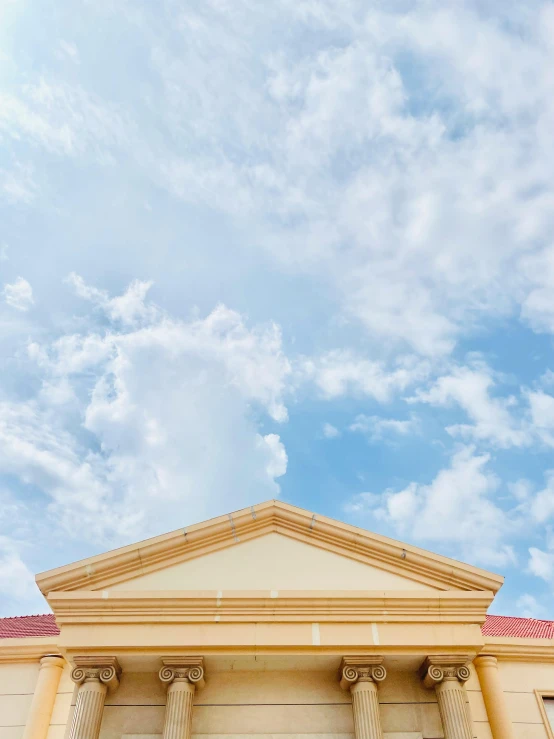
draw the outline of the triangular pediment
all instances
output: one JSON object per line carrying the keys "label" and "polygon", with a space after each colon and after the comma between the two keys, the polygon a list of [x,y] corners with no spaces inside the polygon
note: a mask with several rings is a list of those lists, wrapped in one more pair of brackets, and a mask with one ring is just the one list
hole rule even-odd
{"label": "triangular pediment", "polygon": [[258,505],[38,575],[37,582],[43,594],[68,591],[236,591],[247,590],[280,591],[419,591],[424,590],[497,591],[504,580],[500,576],[277,501],[270,501]]}
{"label": "triangular pediment", "polygon": [[295,590],[415,590],[428,589],[427,585],[372,565],[366,564],[275,532],[271,533],[189,560],[116,584],[110,590],[166,591],[179,590],[251,591],[256,590],[277,592]]}

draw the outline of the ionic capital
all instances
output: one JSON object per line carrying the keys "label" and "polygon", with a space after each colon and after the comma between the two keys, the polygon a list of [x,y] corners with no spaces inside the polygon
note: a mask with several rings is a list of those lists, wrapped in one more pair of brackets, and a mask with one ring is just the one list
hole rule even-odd
{"label": "ionic capital", "polygon": [[163,665],[159,672],[159,678],[164,684],[169,685],[175,681],[186,682],[191,684],[199,689],[203,688],[205,684],[204,673],[203,657],[167,657],[162,659]]}
{"label": "ionic capital", "polygon": [[121,668],[116,657],[106,657],[85,656],[74,658],[75,666],[71,673],[71,678],[76,684],[81,685],[86,682],[99,682],[107,686],[108,690],[112,691],[116,690],[119,685],[119,678],[121,674]]}
{"label": "ionic capital", "polygon": [[469,656],[463,655],[458,655],[454,656],[450,655],[428,656],[420,668],[419,673],[425,687],[432,688],[447,679],[457,679],[462,685],[470,678],[471,674],[468,664],[470,660]]}
{"label": "ionic capital", "polygon": [[348,690],[355,684],[361,682],[373,682],[377,684],[386,678],[386,670],[382,663],[384,658],[380,656],[371,656],[367,657],[346,657],[342,660],[339,674],[340,686],[343,690]]}

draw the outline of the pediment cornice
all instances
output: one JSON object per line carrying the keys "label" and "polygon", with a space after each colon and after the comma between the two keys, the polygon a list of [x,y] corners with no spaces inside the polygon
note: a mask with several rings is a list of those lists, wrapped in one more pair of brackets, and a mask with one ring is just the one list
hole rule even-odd
{"label": "pediment cornice", "polygon": [[45,596],[53,591],[100,590],[158,570],[274,532],[349,558],[403,576],[436,590],[487,591],[496,593],[503,583],[502,576],[388,538],[278,501],[273,500],[131,545],[36,575],[36,582]]}

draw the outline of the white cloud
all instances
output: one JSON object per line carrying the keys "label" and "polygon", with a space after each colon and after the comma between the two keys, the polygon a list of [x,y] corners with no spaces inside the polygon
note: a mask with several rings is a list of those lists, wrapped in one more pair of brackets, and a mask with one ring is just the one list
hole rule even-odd
{"label": "white cloud", "polygon": [[3,291],[4,300],[7,304],[16,309],[23,312],[29,310],[34,303],[33,292],[32,287],[28,281],[19,276],[14,283],[9,284],[5,284]]}
{"label": "white cloud", "polygon": [[33,202],[39,190],[38,184],[36,182],[31,167],[20,165],[22,164],[17,162],[9,169],[4,169],[0,168],[0,198],[2,198],[10,205],[28,205]]}
{"label": "white cloud", "polygon": [[159,313],[155,306],[145,300],[153,283],[137,280],[133,281],[122,295],[110,298],[107,292],[85,284],[84,279],[72,272],[67,279],[68,284],[72,285],[77,295],[82,298],[90,301],[98,306],[107,316],[112,321],[120,321],[124,324],[132,325],[140,321],[154,321]]}
{"label": "white cloud", "polygon": [[[152,92],[145,98],[139,85],[117,106],[51,73],[5,93],[0,103],[0,129],[18,145],[23,141],[63,157],[86,156],[105,163],[122,161],[177,198],[228,214],[250,243],[260,244],[281,264],[323,282],[347,319],[363,327],[374,342],[387,347],[402,345],[432,356],[446,353],[481,320],[519,313],[538,330],[554,330],[549,291],[554,283],[550,237],[554,223],[554,166],[550,135],[554,114],[551,90],[554,51],[546,30],[553,26],[549,4],[513,19],[514,7],[497,4],[494,10],[436,1],[412,6],[352,3],[345,9],[335,2],[314,3],[280,0],[274,7],[212,3],[184,10],[166,2],[163,14],[147,8],[130,11],[139,48],[147,48]],[[58,49],[76,59],[76,45],[64,39]],[[171,20],[175,34],[169,39],[160,16]],[[312,41],[308,46],[296,43],[308,29]],[[149,112],[154,111],[160,126],[151,127]]]}
{"label": "white cloud", "polygon": [[541,441],[549,446],[554,446],[554,397],[541,389],[536,391],[529,391],[526,395],[529,407],[533,432],[539,437]]}
{"label": "white cloud", "polygon": [[34,146],[39,146],[51,154],[68,157],[78,157],[106,165],[113,164],[116,156],[122,154],[136,143],[133,124],[112,105],[80,87],[39,77],[32,83],[27,84],[17,91],[0,92],[0,133],[15,142],[26,140]]}
{"label": "white cloud", "polygon": [[428,364],[417,360],[413,357],[400,357],[392,367],[387,367],[384,363],[360,357],[348,351],[335,350],[314,359],[306,359],[300,363],[301,376],[313,382],[327,398],[334,398],[349,394],[372,397],[381,402],[387,402],[396,393],[423,379],[428,373]]}
{"label": "white cloud", "polygon": [[260,446],[266,448],[268,452],[268,459],[266,467],[266,472],[269,477],[274,479],[284,475],[287,469],[288,459],[285,448],[280,439],[279,435],[275,434],[269,434],[259,437]]}
{"label": "white cloud", "polygon": [[59,48],[56,54],[59,58],[65,60],[69,60],[76,63],[79,63],[79,54],[77,46],[74,42],[67,41],[62,39],[59,43]]}
{"label": "white cloud", "polygon": [[545,610],[544,608],[535,597],[527,593],[525,593],[518,598],[515,605],[520,615],[525,618],[542,618],[545,614]]}
{"label": "white cloud", "polygon": [[340,431],[333,425],[327,422],[323,424],[322,430],[323,436],[328,439],[336,438],[340,435]]}
{"label": "white cloud", "polygon": [[554,553],[550,552],[546,552],[535,547],[530,547],[529,550],[530,557],[528,565],[530,572],[540,578],[550,583],[554,582]]}
{"label": "white cloud", "polygon": [[9,610],[11,604],[21,602],[25,603],[35,599],[36,591],[34,576],[19,555],[15,543],[5,536],[0,536],[0,604],[2,605],[3,615]]}
{"label": "white cloud", "polygon": [[377,498],[373,496],[355,499],[350,504],[389,523],[397,534],[425,544],[440,542],[447,551],[460,552],[471,561],[479,561],[489,566],[501,566],[514,561],[513,549],[504,543],[504,539],[513,529],[505,511],[495,504],[494,495],[498,489],[501,480],[487,467],[491,457],[487,454],[477,455],[472,447],[463,447],[454,454],[449,467],[442,469],[429,484],[413,482],[400,491],[388,490]]}
{"label": "white cloud", "polygon": [[419,424],[417,418],[412,416],[410,419],[402,420],[361,414],[356,417],[355,422],[349,426],[349,430],[355,432],[359,432],[365,435],[373,442],[379,441],[384,438],[398,436],[406,436],[413,433],[417,430]]}
{"label": "white cloud", "polygon": [[465,411],[473,424],[453,424],[446,430],[454,436],[468,437],[476,440],[489,442],[503,448],[514,446],[519,447],[528,445],[531,441],[530,431],[511,412],[516,400],[512,397],[495,397],[492,393],[495,386],[494,376],[489,367],[481,363],[470,367],[455,367],[447,374],[436,379],[428,390],[418,389],[409,402],[414,403],[419,402],[441,407],[458,406]]}
{"label": "white cloud", "polygon": [[524,502],[530,499],[533,491],[533,484],[528,480],[523,478],[518,480],[514,483],[509,483],[508,486],[511,494],[517,501]]}
{"label": "white cloud", "polygon": [[[164,85],[168,118],[187,124],[184,136],[200,136],[197,159],[175,157],[162,165],[161,183],[185,201],[211,203],[265,234],[261,241],[279,261],[330,283],[345,315],[359,322],[373,338],[388,345],[401,342],[426,355],[448,354],[460,334],[465,334],[480,317],[506,315],[518,309],[544,280],[544,270],[518,269],[532,252],[543,259],[553,222],[554,183],[549,135],[554,113],[551,98],[553,50],[544,33],[549,9],[521,17],[518,29],[475,8],[433,2],[409,9],[351,4],[346,11],[332,3],[294,7],[284,1],[265,17],[250,5],[230,14],[225,6],[207,6],[187,15],[179,30],[186,39],[193,29],[197,43],[183,53],[157,42],[153,63]],[[314,45],[305,53],[282,40],[275,46],[273,28],[283,21],[300,31],[308,26]],[[206,73],[206,49],[224,49],[227,65],[216,78]],[[265,89],[251,72],[259,48],[252,44],[253,28],[265,55]],[[340,46],[329,40],[339,34]],[[220,143],[216,153],[209,143]]]}
{"label": "white cloud", "polygon": [[530,511],[533,519],[539,523],[544,523],[554,515],[554,470],[548,470],[545,474],[546,479],[544,488],[539,491],[530,498]]}
{"label": "white cloud", "polygon": [[290,367],[282,350],[279,328],[272,324],[248,328],[240,315],[220,305],[208,316],[187,322],[176,320],[149,304],[139,305],[146,291],[134,284],[120,298],[112,299],[74,279],[82,293],[104,310],[110,326],[104,333],[65,334],[50,343],[29,345],[30,360],[39,366],[44,382],[36,397],[24,402],[0,403],[0,460],[3,470],[45,493],[52,521],[61,522],[68,534],[78,531],[96,541],[118,541],[170,529],[220,511],[280,495],[276,479],[286,473],[287,453],[277,433],[258,434],[256,417],[263,413],[279,423],[288,418],[284,401]]}

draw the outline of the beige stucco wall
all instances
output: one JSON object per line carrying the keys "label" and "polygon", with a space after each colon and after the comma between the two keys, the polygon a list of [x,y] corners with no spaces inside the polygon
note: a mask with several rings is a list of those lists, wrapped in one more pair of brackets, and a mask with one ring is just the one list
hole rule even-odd
{"label": "beige stucco wall", "polygon": [[130,579],[120,584],[112,586],[110,590],[318,590],[416,590],[429,589],[426,585],[415,581],[290,538],[276,533],[267,535],[163,569],[157,572]]}
{"label": "beige stucco wall", "polygon": [[[6,663],[0,665],[0,739],[18,739],[22,737],[38,677],[39,665],[38,661],[12,664]],[[68,665],[62,675],[57,694],[48,735],[48,739],[64,739],[74,689],[74,685],[70,678],[70,669]]]}
{"label": "beige stucco wall", "polygon": [[507,704],[517,739],[548,739],[548,734],[542,718],[534,690],[554,690],[554,664],[550,664],[534,662],[519,662],[499,661],[499,671],[503,689],[507,700]]}
{"label": "beige stucco wall", "polygon": [[[20,739],[23,733],[38,677],[39,665],[38,661],[12,664],[0,664],[0,739]],[[48,739],[63,739],[66,732],[66,727],[70,710],[74,686],[70,678],[70,670],[69,665],[64,671],[61,678],[57,694],[48,735]]]}
{"label": "beige stucco wall", "polygon": [[33,695],[38,674],[38,663],[23,663],[19,664],[0,664],[0,739],[18,739],[22,736]]}

